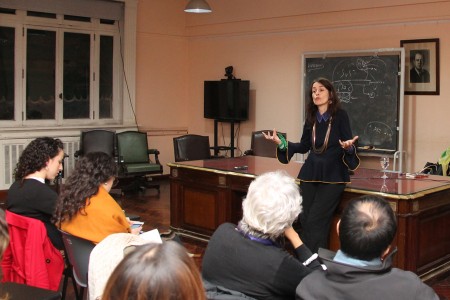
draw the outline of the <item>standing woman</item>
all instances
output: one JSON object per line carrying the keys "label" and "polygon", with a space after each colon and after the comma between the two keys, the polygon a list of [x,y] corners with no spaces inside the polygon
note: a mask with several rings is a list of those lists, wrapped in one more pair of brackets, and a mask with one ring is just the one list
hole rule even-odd
{"label": "standing woman", "polygon": [[274,130],[273,135],[268,132],[265,137],[277,144],[277,158],[282,163],[287,164],[295,153],[309,154],[298,175],[303,201],[303,211],[299,218],[301,226],[300,235],[305,244],[310,248],[312,252],[317,252],[318,248],[327,248],[330,227],[333,214],[339,203],[346,184],[350,182],[349,170],[355,170],[359,165],[359,161],[354,144],[358,136],[353,137],[348,116],[345,110],[341,109],[341,104],[334,87],[330,81],[324,78],[315,79],[310,88],[310,96],[306,111],[306,118],[300,143],[288,142]]}
{"label": "standing woman", "polygon": [[64,249],[61,236],[55,225],[50,221],[54,212],[58,195],[55,191],[45,184],[45,180],[54,180],[59,173],[63,168],[63,161],[64,157],[63,144],[61,140],[48,137],[42,137],[34,140],[25,148],[20,157],[15,172],[15,181],[11,186],[8,192],[7,199],[7,210],[19,215],[37,219],[43,222],[47,230],[47,233],[53,245],[58,249]]}
{"label": "standing woman", "polygon": [[63,230],[73,235],[98,243],[111,234],[116,233],[131,233],[138,234],[142,228],[142,226],[132,230],[123,210],[115,200],[109,193],[113,185],[117,172],[117,166],[113,158],[107,154],[102,152],[91,152],[82,157],[77,163],[75,169],[67,179],[58,200],[55,216],[55,223]]}

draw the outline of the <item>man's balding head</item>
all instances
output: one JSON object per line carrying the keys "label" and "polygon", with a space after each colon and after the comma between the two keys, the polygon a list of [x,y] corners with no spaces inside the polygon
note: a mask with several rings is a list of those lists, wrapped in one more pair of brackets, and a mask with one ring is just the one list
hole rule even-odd
{"label": "man's balding head", "polygon": [[343,211],[339,227],[339,235],[342,251],[349,256],[363,260],[370,260],[380,257],[390,245],[394,238],[397,228],[396,219],[393,211],[388,202],[381,197],[370,195],[365,195],[352,200]]}

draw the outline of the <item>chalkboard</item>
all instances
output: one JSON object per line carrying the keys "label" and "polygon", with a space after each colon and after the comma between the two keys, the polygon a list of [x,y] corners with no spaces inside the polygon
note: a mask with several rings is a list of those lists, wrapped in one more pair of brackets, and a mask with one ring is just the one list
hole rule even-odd
{"label": "chalkboard", "polygon": [[366,54],[359,56],[355,55],[347,56],[340,56],[305,57],[304,64],[304,90],[305,107],[309,97],[310,86],[313,80],[322,76],[333,82],[343,107],[349,115],[353,135],[359,135],[358,145],[359,149],[370,149],[390,153],[398,150],[399,138],[399,117],[400,77],[401,70],[400,61],[400,55],[374,55],[370,56]]}

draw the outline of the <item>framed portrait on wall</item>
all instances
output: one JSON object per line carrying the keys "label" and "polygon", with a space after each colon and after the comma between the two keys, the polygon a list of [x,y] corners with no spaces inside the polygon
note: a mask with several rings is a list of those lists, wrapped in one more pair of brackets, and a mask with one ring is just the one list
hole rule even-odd
{"label": "framed portrait on wall", "polygon": [[405,94],[410,95],[440,95],[439,70],[439,39],[420,39],[418,40],[401,40],[399,45],[405,49]]}

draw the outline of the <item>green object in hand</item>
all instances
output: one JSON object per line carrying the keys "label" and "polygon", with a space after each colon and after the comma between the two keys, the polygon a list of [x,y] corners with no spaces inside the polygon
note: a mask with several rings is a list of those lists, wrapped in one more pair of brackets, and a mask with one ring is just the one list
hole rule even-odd
{"label": "green object in hand", "polygon": [[281,141],[281,142],[278,146],[278,147],[280,150],[284,150],[287,149],[287,142],[285,138],[281,133],[277,133],[277,135]]}

